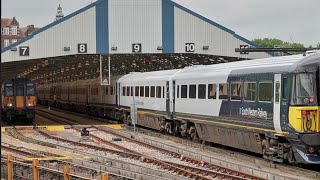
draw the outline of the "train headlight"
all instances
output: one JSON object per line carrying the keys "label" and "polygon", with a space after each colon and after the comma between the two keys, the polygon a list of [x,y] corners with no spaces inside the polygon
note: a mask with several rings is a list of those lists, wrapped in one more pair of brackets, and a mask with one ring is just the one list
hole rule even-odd
{"label": "train headlight", "polygon": [[8,107],[12,107],[14,105],[12,103],[8,103],[7,105]]}
{"label": "train headlight", "polygon": [[29,103],[26,105],[29,107],[34,105],[30,103]]}

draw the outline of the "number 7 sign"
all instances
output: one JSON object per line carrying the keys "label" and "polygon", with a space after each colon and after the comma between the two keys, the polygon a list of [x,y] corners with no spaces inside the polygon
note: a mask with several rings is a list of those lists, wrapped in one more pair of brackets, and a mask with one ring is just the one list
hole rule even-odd
{"label": "number 7 sign", "polygon": [[20,47],[19,48],[19,55],[22,56],[29,56],[29,47],[27,46],[22,46]]}

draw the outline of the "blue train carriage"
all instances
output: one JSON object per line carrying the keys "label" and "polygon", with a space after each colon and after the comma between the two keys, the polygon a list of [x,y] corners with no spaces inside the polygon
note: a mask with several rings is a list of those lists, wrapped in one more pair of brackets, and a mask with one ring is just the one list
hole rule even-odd
{"label": "blue train carriage", "polygon": [[2,84],[1,90],[2,102],[1,110],[2,118],[10,122],[16,118],[19,117],[25,118],[23,119],[27,121],[32,121],[35,117],[35,111],[37,102],[36,93],[36,85],[32,80],[24,78],[15,78],[7,80]]}
{"label": "blue train carriage", "polygon": [[319,69],[320,53],[305,55],[299,55],[252,60],[212,65],[187,67],[180,70],[159,71],[142,73],[132,73],[124,76],[118,80],[119,88],[119,105],[126,109],[132,104],[133,99],[138,103],[138,125],[144,126],[177,135],[185,136],[198,140],[220,144],[260,154],[265,158],[274,161],[307,164],[320,164],[320,143],[319,92]]}

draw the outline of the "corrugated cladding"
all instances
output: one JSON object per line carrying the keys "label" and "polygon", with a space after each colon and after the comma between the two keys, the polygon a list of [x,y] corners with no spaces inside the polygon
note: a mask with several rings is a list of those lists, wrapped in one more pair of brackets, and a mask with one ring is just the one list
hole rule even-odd
{"label": "corrugated cladding", "polygon": [[162,45],[162,31],[161,0],[140,0],[136,1],[128,0],[109,0],[109,47],[117,47],[117,51],[112,51],[109,53],[132,53],[132,43],[142,43],[142,53],[158,53],[157,47]]}
{"label": "corrugated cladding", "polygon": [[[21,60],[42,58],[49,57],[62,56],[74,54],[78,54],[78,43],[87,43],[87,53],[96,53],[96,12],[94,7],[92,7],[81,13],[77,14],[71,18],[63,19],[59,22],[51,24],[41,29],[40,28],[41,32],[36,32],[35,31],[36,35],[32,35],[23,42],[16,46],[18,48],[21,46],[30,46],[30,56],[19,56],[19,51],[12,51],[8,50],[2,53],[2,62],[5,62],[9,60]],[[70,47],[70,51],[64,51],[63,47]]]}

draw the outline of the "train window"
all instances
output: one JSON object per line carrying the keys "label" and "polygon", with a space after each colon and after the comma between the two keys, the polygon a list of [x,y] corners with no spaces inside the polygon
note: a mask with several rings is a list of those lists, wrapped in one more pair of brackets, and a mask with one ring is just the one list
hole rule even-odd
{"label": "train window", "polygon": [[165,92],[164,85],[162,88],[163,98],[165,98]]}
{"label": "train window", "polygon": [[135,86],[135,96],[138,97],[139,95],[139,86]]}
{"label": "train window", "polygon": [[130,93],[132,97],[133,95],[133,87],[131,85],[130,89]]}
{"label": "train window", "polygon": [[208,99],[216,99],[216,96],[217,92],[216,94],[217,89],[216,91],[217,85],[215,84],[209,84],[208,87]]}
{"label": "train window", "polygon": [[151,97],[155,97],[155,86],[151,86],[151,92],[150,93]]}
{"label": "train window", "polygon": [[144,86],[140,86],[140,97],[144,97]]}
{"label": "train window", "polygon": [[282,91],[282,99],[285,99],[283,100],[287,99],[288,95],[288,88],[287,90],[288,86],[288,79],[287,78],[283,78]]}
{"label": "train window", "polygon": [[280,82],[278,81],[276,82],[275,93],[275,103],[277,103],[277,105],[280,101]]}
{"label": "train window", "polygon": [[224,84],[219,84],[219,99],[226,100],[230,99],[229,98],[228,93],[229,89],[229,85],[226,83],[222,83]]}
{"label": "train window", "polygon": [[130,87],[127,86],[127,88],[126,86],[127,90],[126,95],[129,96],[130,96]]}
{"label": "train window", "polygon": [[13,87],[11,86],[6,86],[5,91],[5,95],[8,96],[13,96]]}
{"label": "train window", "polygon": [[161,98],[161,86],[157,86],[156,88],[157,90],[156,95],[157,93],[157,98]]}
{"label": "train window", "polygon": [[126,92],[124,91],[126,91],[126,87],[122,87],[122,96],[126,96]]}
{"label": "train window", "polygon": [[108,95],[108,86],[106,86],[105,90],[105,94]]}
{"label": "train window", "polygon": [[115,94],[113,93],[114,91],[114,87],[112,85],[110,88],[110,95],[111,95]]}
{"label": "train window", "polygon": [[244,84],[244,100],[249,101],[255,101],[256,99],[256,83],[252,83],[246,82]]}
{"label": "train window", "polygon": [[31,96],[35,95],[35,90],[33,85],[27,85],[27,90],[26,94],[27,96]]}
{"label": "train window", "polygon": [[196,98],[196,85],[189,85],[189,98]]}
{"label": "train window", "polygon": [[145,97],[149,97],[149,86],[145,86]]}
{"label": "train window", "polygon": [[181,85],[181,98],[187,98],[187,85]]}
{"label": "train window", "polygon": [[267,102],[271,102],[272,100],[273,95],[271,94],[273,94],[273,90],[272,83],[260,82],[259,85],[259,101]]}
{"label": "train window", "polygon": [[206,99],[206,84],[199,84],[198,87],[198,99]]}
{"label": "train window", "polygon": [[241,92],[242,88],[242,84],[238,82],[236,83],[231,83],[231,100],[241,100],[242,94],[242,90]]}
{"label": "train window", "polygon": [[179,92],[180,94],[179,89],[180,86],[178,84],[177,89],[177,98],[179,98]]}

